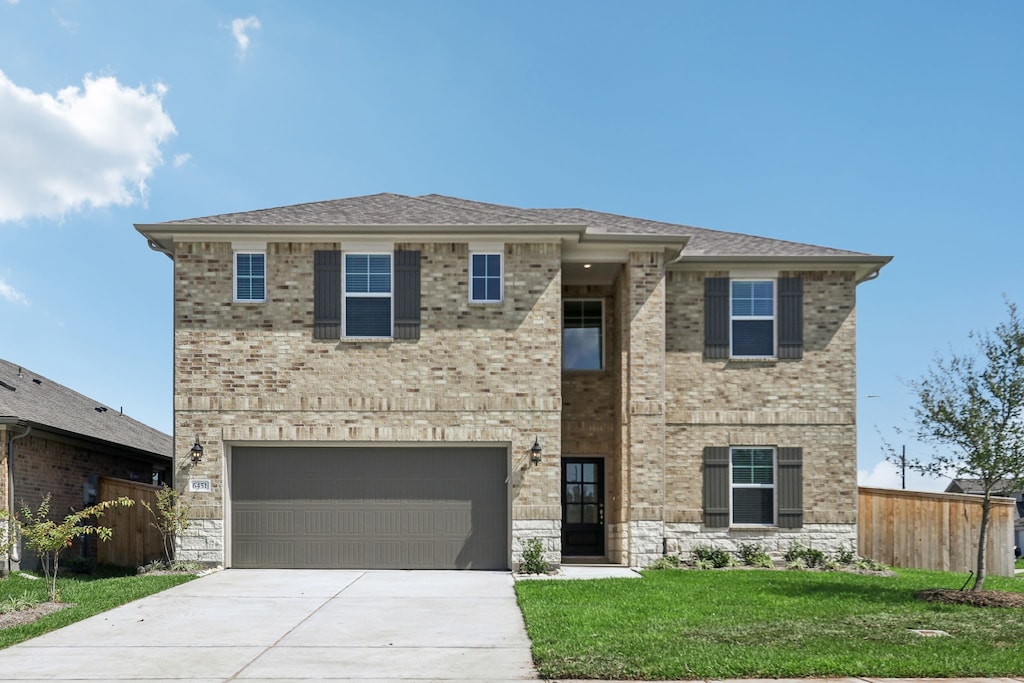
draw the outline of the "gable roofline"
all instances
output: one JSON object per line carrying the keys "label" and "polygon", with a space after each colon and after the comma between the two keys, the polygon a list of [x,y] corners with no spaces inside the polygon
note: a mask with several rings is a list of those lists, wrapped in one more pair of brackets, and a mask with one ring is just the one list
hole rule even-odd
{"label": "gable roofline", "polygon": [[371,195],[150,224],[135,224],[136,229],[148,239],[151,247],[173,258],[174,241],[241,241],[246,238],[269,241],[329,242],[366,240],[417,241],[461,241],[474,237],[507,241],[562,241],[564,260],[622,259],[634,244],[639,249],[661,246],[674,267],[693,264],[703,268],[720,264],[780,264],[780,268],[797,266],[821,270],[838,269],[855,271],[858,283],[873,278],[891,258],[832,248],[579,209],[526,209],[437,195],[408,196],[384,193]]}
{"label": "gable roofline", "polygon": [[132,418],[115,408],[110,407],[25,368],[0,358],[0,425],[7,426],[25,425],[44,432],[132,452],[157,461],[166,462],[171,460],[173,452],[173,437]]}

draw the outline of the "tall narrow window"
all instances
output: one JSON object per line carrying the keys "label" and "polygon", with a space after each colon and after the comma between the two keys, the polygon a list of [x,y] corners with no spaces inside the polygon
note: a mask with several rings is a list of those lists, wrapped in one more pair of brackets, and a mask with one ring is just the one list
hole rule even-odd
{"label": "tall narrow window", "polygon": [[773,357],[775,353],[775,282],[771,280],[731,280],[731,335],[732,357]]}
{"label": "tall narrow window", "polygon": [[344,259],[344,337],[392,337],[392,254],[364,254],[348,253]]}
{"label": "tall narrow window", "polygon": [[235,252],[235,288],[235,300],[241,302],[262,302],[266,300],[266,257],[264,252]]}
{"label": "tall narrow window", "polygon": [[775,524],[775,454],[772,448],[744,448],[731,448],[732,516],[732,524],[771,525]]}
{"label": "tall narrow window", "polygon": [[475,303],[492,302],[500,302],[502,298],[502,255],[498,253],[471,253],[470,258],[470,301]]}
{"label": "tall narrow window", "polygon": [[603,370],[603,300],[563,300],[563,370]]}

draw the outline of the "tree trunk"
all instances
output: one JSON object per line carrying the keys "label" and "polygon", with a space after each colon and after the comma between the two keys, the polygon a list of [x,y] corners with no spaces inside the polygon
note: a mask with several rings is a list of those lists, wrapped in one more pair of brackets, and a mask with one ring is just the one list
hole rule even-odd
{"label": "tree trunk", "polygon": [[977,558],[976,576],[972,591],[979,592],[984,590],[984,583],[986,575],[986,552],[988,528],[990,518],[991,496],[990,492],[986,491],[983,498],[982,505],[982,518],[979,533],[979,544]]}

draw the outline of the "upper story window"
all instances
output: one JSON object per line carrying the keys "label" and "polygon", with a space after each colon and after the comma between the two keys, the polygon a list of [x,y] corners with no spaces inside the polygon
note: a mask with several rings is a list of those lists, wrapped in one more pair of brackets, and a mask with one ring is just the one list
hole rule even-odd
{"label": "upper story window", "polygon": [[775,453],[773,448],[741,448],[733,447],[731,451],[731,503],[732,525],[774,525],[776,521],[775,512]]}
{"label": "upper story window", "polygon": [[266,298],[266,254],[262,252],[235,252],[234,265],[234,295],[235,301],[244,302],[264,302]]}
{"label": "upper story window", "polygon": [[590,299],[574,300],[563,300],[563,370],[603,370],[603,301],[599,299]]}
{"label": "upper story window", "polygon": [[392,336],[393,303],[392,298],[392,257],[390,253],[378,254],[345,253],[344,258],[344,308],[343,312],[345,337],[364,337],[387,338]]}
{"label": "upper story window", "polygon": [[470,301],[475,303],[502,302],[503,276],[503,261],[501,253],[470,253]]}
{"label": "upper story window", "polygon": [[731,357],[775,357],[775,280],[732,280],[730,304],[731,316]]}

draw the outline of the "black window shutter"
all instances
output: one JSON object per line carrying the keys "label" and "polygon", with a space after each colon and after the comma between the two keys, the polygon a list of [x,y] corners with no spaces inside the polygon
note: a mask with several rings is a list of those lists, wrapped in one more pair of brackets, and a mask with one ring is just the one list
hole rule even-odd
{"label": "black window shutter", "polygon": [[315,250],[314,255],[313,287],[314,291],[314,320],[313,339],[339,339],[341,335],[341,252],[334,250]]}
{"label": "black window shutter", "polygon": [[783,528],[798,528],[802,527],[803,510],[802,505],[802,448],[796,447],[779,447],[777,451],[777,460],[778,480],[777,484],[778,506],[778,527]]}
{"label": "black window shutter", "polygon": [[729,340],[729,323],[730,319],[729,304],[729,278],[710,277],[705,279],[705,358],[712,359],[726,359],[730,357]]}
{"label": "black window shutter", "polygon": [[801,277],[787,277],[778,279],[778,359],[801,359],[803,352],[803,286]]}
{"label": "black window shutter", "polygon": [[705,447],[703,453],[703,492],[704,526],[713,528],[728,527],[730,523],[729,496],[729,447]]}
{"label": "black window shutter", "polygon": [[394,253],[395,262],[394,267],[395,274],[394,305],[395,314],[394,329],[394,339],[420,339],[420,316],[421,300],[420,283],[421,251],[399,251]]}

